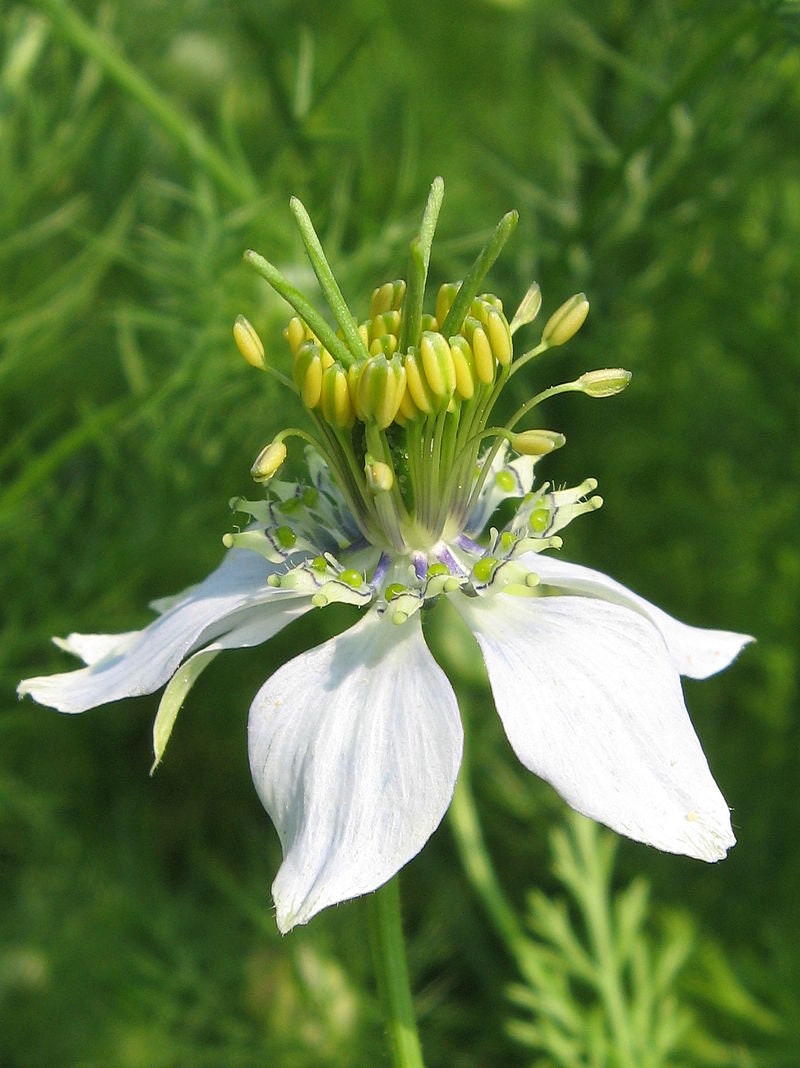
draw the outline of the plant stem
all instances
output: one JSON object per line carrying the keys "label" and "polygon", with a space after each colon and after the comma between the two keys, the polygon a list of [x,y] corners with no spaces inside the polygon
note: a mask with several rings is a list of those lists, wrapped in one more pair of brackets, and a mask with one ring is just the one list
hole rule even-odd
{"label": "plant stem", "polygon": [[378,988],[395,1068],[425,1068],[412,1001],[402,928],[399,888],[399,877],[395,877],[366,898],[369,911],[370,934]]}

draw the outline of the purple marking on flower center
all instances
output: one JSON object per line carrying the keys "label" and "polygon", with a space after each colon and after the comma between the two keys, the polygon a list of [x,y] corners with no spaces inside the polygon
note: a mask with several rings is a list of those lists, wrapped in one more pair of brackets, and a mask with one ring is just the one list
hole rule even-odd
{"label": "purple marking on flower center", "polygon": [[482,547],[462,532],[455,540],[459,547],[470,553],[482,553],[483,551]]}
{"label": "purple marking on flower center", "polygon": [[413,553],[413,560],[414,568],[417,579],[421,581],[425,579],[428,569],[427,557],[425,553],[418,551]]}
{"label": "purple marking on flower center", "polygon": [[436,554],[439,561],[447,566],[451,574],[458,575],[466,574],[464,569],[445,545],[438,550]]}
{"label": "purple marking on flower center", "polygon": [[388,571],[391,563],[391,559],[388,554],[382,553],[380,558],[376,566],[370,581],[370,585],[376,589],[380,586]]}

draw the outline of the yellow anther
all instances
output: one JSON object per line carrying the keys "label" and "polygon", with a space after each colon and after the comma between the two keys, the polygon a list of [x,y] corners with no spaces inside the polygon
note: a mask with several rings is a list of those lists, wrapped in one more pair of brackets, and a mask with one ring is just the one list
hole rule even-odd
{"label": "yellow anther", "polygon": [[397,310],[401,307],[406,287],[404,280],[395,280],[386,283],[374,290],[370,302],[370,317],[373,318],[378,315],[391,310]]}
{"label": "yellow anther", "polygon": [[478,299],[482,301],[487,308],[487,310],[491,308],[503,314],[503,304],[501,299],[495,293],[488,293],[481,294]]}
{"label": "yellow anther", "polygon": [[423,369],[430,391],[440,402],[449,401],[453,394],[456,382],[453,358],[449,344],[440,333],[427,331],[422,334],[419,351]]}
{"label": "yellow anther", "polygon": [[307,408],[312,409],[318,405],[321,393],[323,367],[319,343],[313,340],[306,340],[299,348],[295,357],[293,368],[293,378],[302,400]]}
{"label": "yellow anther", "polygon": [[390,311],[374,316],[371,323],[370,333],[371,339],[378,339],[388,335],[397,335],[400,329],[401,319],[400,313],[394,309]]}
{"label": "yellow anther", "polygon": [[[420,417],[420,412],[413,400],[407,382],[396,417],[397,421],[413,421]],[[406,370],[408,374],[408,371],[406,364]]]}
{"label": "yellow anther", "polygon": [[455,374],[456,392],[463,400],[469,400],[473,397],[475,388],[475,374],[472,350],[464,337],[458,335],[450,338],[450,345]]}
{"label": "yellow anther", "polygon": [[513,345],[509,326],[501,310],[493,307],[488,310],[486,321],[486,330],[492,351],[500,366],[507,366],[511,361],[513,353]]}
{"label": "yellow anther", "polygon": [[454,283],[447,283],[440,286],[436,299],[435,314],[439,323],[443,323],[451,308],[460,287],[460,282]]}
{"label": "yellow anther", "polygon": [[398,410],[406,384],[406,372],[399,358],[387,360],[385,356],[381,355],[370,359],[363,364],[358,380],[358,405],[365,420],[373,419],[382,430],[393,422]]}
{"label": "yellow anther", "polygon": [[407,378],[407,386],[411,399],[420,413],[427,415],[434,411],[435,401],[427,382],[420,357],[417,354],[415,349],[411,348],[404,358],[404,362]]}
{"label": "yellow anther", "polygon": [[376,494],[390,491],[394,484],[394,475],[391,467],[382,461],[370,460],[365,465],[365,473],[368,487],[371,493]]}
{"label": "yellow anther", "polygon": [[631,372],[620,368],[611,368],[586,372],[580,376],[577,382],[581,390],[589,396],[599,398],[612,396],[623,391],[630,382],[632,376]]}
{"label": "yellow anther", "polygon": [[487,333],[478,320],[470,316],[465,319],[464,328],[466,337],[472,349],[475,372],[479,381],[484,384],[489,384],[494,381],[495,369],[495,362],[494,357]]}
{"label": "yellow anther", "polygon": [[542,341],[552,346],[559,346],[565,344],[576,334],[583,324],[588,314],[589,308],[589,303],[584,293],[579,293],[574,295],[562,304],[547,321],[542,334]]}
{"label": "yellow anther", "polygon": [[560,433],[542,429],[533,429],[513,435],[512,448],[520,454],[532,456],[543,456],[563,446],[566,441],[565,436]]}
{"label": "yellow anther", "polygon": [[347,371],[347,381],[351,404],[356,418],[362,421],[364,420],[364,414],[358,398],[358,387],[360,375],[365,364],[363,363],[355,363],[350,366]]}
{"label": "yellow anther", "polygon": [[358,324],[357,331],[366,348],[368,348],[370,339],[369,326],[369,322]]}
{"label": "yellow anther", "polygon": [[370,344],[369,349],[370,355],[378,355],[383,354],[390,358],[397,350],[398,344],[397,337],[393,334],[388,334],[374,338]]}
{"label": "yellow anther", "polygon": [[320,353],[323,372],[334,364],[334,359],[330,352],[326,349],[322,348]]}
{"label": "yellow anther", "polygon": [[292,355],[295,356],[300,346],[307,338],[307,330],[306,325],[300,318],[295,316],[289,322],[285,330],[285,335],[287,339]]}
{"label": "yellow anther", "polygon": [[438,321],[436,317],[425,312],[421,317],[421,332],[438,331]]}
{"label": "yellow anther", "polygon": [[251,468],[251,475],[255,482],[264,483],[271,479],[286,459],[287,453],[286,447],[282,441],[274,441],[263,448],[256,458]]}
{"label": "yellow anther", "polygon": [[240,353],[248,364],[258,369],[263,369],[265,365],[265,353],[263,344],[258,334],[248,320],[242,315],[238,315],[234,323],[233,334],[235,342]]}
{"label": "yellow anther", "polygon": [[342,429],[352,427],[355,417],[351,400],[347,376],[341,365],[335,363],[323,372],[320,405],[324,417],[328,423]]}

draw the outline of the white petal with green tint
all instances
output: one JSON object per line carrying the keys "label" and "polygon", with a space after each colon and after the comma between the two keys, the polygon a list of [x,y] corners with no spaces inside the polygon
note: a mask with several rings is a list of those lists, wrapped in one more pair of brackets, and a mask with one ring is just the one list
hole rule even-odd
{"label": "white petal with green tint", "polygon": [[496,705],[511,744],[522,763],[554,786],[574,809],[632,838],[665,850],[709,861],[719,860],[734,843],[728,807],[713,779],[684,704],[678,676],[660,633],[637,612],[600,600],[567,596],[523,598],[499,594],[478,599],[456,598],[456,604],[482,648]]}
{"label": "white petal with green tint", "polygon": [[77,712],[126,697],[151,693],[167,681],[186,655],[241,623],[241,610],[261,610],[270,601],[278,615],[269,622],[263,641],[289,621],[281,618],[284,608],[297,601],[290,593],[269,587],[266,580],[276,569],[257,554],[235,550],[228,553],[220,566],[170,609],[141,631],[117,636],[71,635],[65,644],[68,649],[89,660],[89,666],[75,671],[25,680],[17,687],[20,695],[30,694],[35,700],[64,712]]}
{"label": "white petal with green tint", "polygon": [[226,649],[250,647],[265,642],[292,620],[312,607],[310,597],[291,597],[287,600],[285,595],[266,605],[261,605],[253,609],[241,610],[239,614],[249,616],[246,621],[191,656],[180,665],[170,680],[162,696],[156,716],[153,729],[154,762],[151,768],[151,776],[161,761],[178,714],[188,694],[199,676],[221,651]]}
{"label": "white petal with green tint", "polygon": [[462,729],[453,689],[425,645],[418,616],[399,627],[371,612],[350,630],[282,666],[259,691],[250,710],[249,743],[251,771],[260,797],[278,830],[285,858],[273,886],[279,928],[285,932],[330,905],[367,893],[387,881],[420,850],[442,819],[451,799],[462,753]]}
{"label": "white petal with green tint", "polygon": [[536,572],[543,583],[553,585],[566,592],[594,597],[629,608],[647,617],[657,627],[665,641],[674,664],[681,675],[699,679],[707,678],[728,666],[745,646],[754,640],[751,636],[732,632],[694,627],[681,622],[601,572],[543,554],[537,555],[530,554],[524,557],[524,562]]}

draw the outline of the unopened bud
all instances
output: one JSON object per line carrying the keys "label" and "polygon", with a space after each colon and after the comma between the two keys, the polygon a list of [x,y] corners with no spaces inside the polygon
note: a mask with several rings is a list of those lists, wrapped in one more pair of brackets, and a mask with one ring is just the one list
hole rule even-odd
{"label": "unopened bud", "polygon": [[601,398],[615,395],[623,391],[629,383],[632,376],[631,372],[620,368],[612,368],[608,369],[601,369],[585,372],[577,381],[579,387],[583,392],[592,397]]}
{"label": "unopened bud", "polygon": [[282,441],[273,441],[261,450],[251,468],[251,475],[254,481],[261,483],[269,481],[279,469],[287,457],[287,450]]}
{"label": "unopened bud", "polygon": [[235,342],[240,353],[249,365],[262,370],[265,366],[265,351],[262,341],[251,323],[242,315],[238,315],[234,323],[233,334]]}
{"label": "unopened bud", "polygon": [[533,429],[515,434],[512,439],[512,448],[517,452],[523,455],[536,456],[543,456],[563,446],[567,440],[563,434],[543,429]]}
{"label": "unopened bud", "polygon": [[541,291],[538,282],[533,282],[527,291],[515,313],[510,326],[510,331],[512,335],[520,328],[532,322],[539,313],[542,302]]}
{"label": "unopened bud", "polygon": [[578,331],[586,319],[589,309],[589,303],[584,293],[579,293],[574,295],[562,304],[553,314],[547,322],[542,333],[542,341],[551,346],[561,346],[570,340]]}

